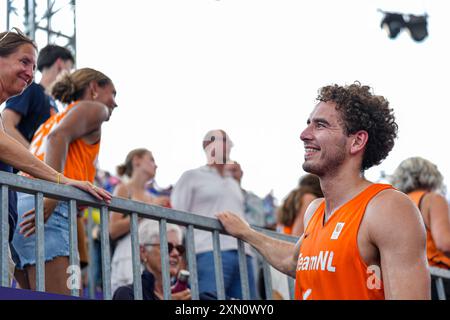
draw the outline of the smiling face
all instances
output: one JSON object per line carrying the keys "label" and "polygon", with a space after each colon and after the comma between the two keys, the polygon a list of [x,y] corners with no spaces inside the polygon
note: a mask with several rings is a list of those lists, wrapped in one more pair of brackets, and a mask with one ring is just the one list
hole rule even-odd
{"label": "smiling face", "polygon": [[310,173],[314,174],[320,177],[326,174],[334,171],[343,164],[347,156],[348,143],[349,137],[345,134],[339,112],[335,109],[335,104],[331,102],[320,102],[315,108],[308,119],[306,128],[301,134],[300,139],[304,142],[305,152],[303,167],[304,171]]}
{"label": "smiling face", "polygon": [[[157,245],[149,247],[146,251],[145,256],[147,261],[146,264],[148,269],[157,277],[161,277],[161,268],[160,247]],[[173,248],[169,255],[169,271],[171,277],[176,276],[180,268],[182,256],[179,251],[175,248]],[[168,242],[174,245],[181,245],[181,239],[176,231],[172,230],[167,232],[167,238]],[[156,244],[160,239],[155,239]]]}
{"label": "smiling face", "polygon": [[117,106],[117,104],[115,100],[116,95],[116,91],[115,87],[113,83],[110,83],[103,86],[98,86],[96,90],[96,91],[98,95],[95,100],[101,102],[107,106],[108,108],[109,113],[109,117],[111,117],[113,111]]}
{"label": "smiling face", "polygon": [[30,44],[23,44],[13,53],[5,57],[0,57],[0,83],[2,91],[2,96],[9,98],[10,97],[21,94],[26,88],[26,87],[32,83],[36,66],[36,49]]}

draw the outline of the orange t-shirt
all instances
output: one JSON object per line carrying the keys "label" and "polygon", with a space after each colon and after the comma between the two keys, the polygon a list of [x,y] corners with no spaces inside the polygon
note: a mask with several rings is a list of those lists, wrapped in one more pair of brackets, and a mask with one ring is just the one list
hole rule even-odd
{"label": "orange t-shirt", "polygon": [[357,240],[359,228],[368,204],[373,197],[383,190],[392,188],[392,186],[384,184],[373,184],[338,209],[324,225],[325,201],[322,202],[311,218],[306,229],[301,247],[297,265],[296,278],[295,299],[311,300],[361,300],[384,299],[384,288],[376,266],[369,268],[365,263],[360,255]]}
{"label": "orange t-shirt", "polygon": [[293,230],[292,226],[284,226],[283,229],[283,233],[288,235],[292,235],[292,228]]}
{"label": "orange t-shirt", "polygon": [[[434,241],[430,230],[428,226],[426,226],[427,239],[426,243],[427,251],[427,257],[429,265],[435,267],[450,269],[450,258],[448,257],[441,251],[437,248]],[[423,190],[417,190],[407,194],[420,210],[420,204],[422,197],[428,192]]]}
{"label": "orange t-shirt", "polygon": [[[85,180],[93,182],[96,174],[96,162],[97,162],[100,145],[100,141],[92,145],[88,144],[82,139],[78,139],[71,142],[69,146],[64,169],[64,174],[66,177],[78,180]],[[62,112],[56,114],[50,117],[47,121],[42,124],[36,132],[30,144],[30,152],[32,153],[41,160],[44,160],[46,150],[47,138],[52,131],[70,111],[72,108],[76,107],[77,102],[75,102],[70,105]]]}

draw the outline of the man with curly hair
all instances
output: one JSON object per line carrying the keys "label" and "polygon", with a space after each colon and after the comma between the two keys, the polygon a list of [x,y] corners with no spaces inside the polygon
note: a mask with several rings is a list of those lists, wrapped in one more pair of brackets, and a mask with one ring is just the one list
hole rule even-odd
{"label": "man with curly hair", "polygon": [[296,278],[295,295],[297,299],[430,299],[430,276],[427,266],[425,229],[419,211],[407,196],[385,184],[375,184],[365,179],[363,171],[383,161],[393,148],[398,129],[393,112],[385,98],[371,93],[370,87],[355,83],[347,86],[331,85],[320,89],[317,104],[307,120],[307,125],[300,137],[304,144],[305,152],[303,169],[319,177],[324,197],[313,201],[306,211],[304,221],[305,231],[296,244],[276,240],[257,232],[232,212],[219,212],[218,217],[228,233],[250,243],[278,270]]}

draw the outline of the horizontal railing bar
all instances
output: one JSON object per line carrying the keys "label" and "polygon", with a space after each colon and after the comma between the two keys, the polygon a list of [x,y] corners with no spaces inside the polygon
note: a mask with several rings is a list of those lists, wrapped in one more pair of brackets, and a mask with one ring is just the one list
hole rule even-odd
{"label": "horizontal railing bar", "polygon": [[450,279],[450,270],[448,270],[436,267],[429,267],[431,275],[438,277],[444,278],[446,279]]}
{"label": "horizontal railing bar", "polygon": [[[136,213],[141,217],[153,219],[166,219],[168,223],[174,223],[185,226],[194,225],[196,229],[211,231],[216,230],[223,234],[227,234],[218,220],[216,219],[194,214],[135,201],[127,199],[113,198],[110,204],[106,205],[109,211],[120,212],[126,214]],[[61,185],[38,179],[30,179],[25,177],[3,172],[0,172],[0,184],[4,184],[9,186],[15,190],[27,193],[35,193],[42,192],[45,196],[65,201],[76,200],[78,205],[86,205],[98,208],[105,206],[104,202],[95,199],[87,193],[73,187]],[[279,239],[291,242],[297,241],[297,238],[283,235],[266,229],[252,226],[255,230],[260,231],[269,236],[275,236]]]}

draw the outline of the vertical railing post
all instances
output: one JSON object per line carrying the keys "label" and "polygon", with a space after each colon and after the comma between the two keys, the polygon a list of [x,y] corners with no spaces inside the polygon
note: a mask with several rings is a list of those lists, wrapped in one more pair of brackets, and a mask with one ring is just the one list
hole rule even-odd
{"label": "vertical railing post", "polygon": [[77,205],[75,200],[69,200],[69,237],[70,253],[69,260],[70,280],[67,284],[71,286],[71,296],[79,296],[81,287],[81,271],[80,267],[78,247],[77,234]]}
{"label": "vertical railing post", "polygon": [[101,240],[102,272],[103,292],[105,300],[112,300],[111,285],[111,256],[110,252],[109,229],[109,215],[108,208],[104,205],[101,209]]}
{"label": "vertical railing post", "polygon": [[295,279],[289,276],[287,276],[287,278],[289,290],[290,299],[293,300],[295,299]]}
{"label": "vertical railing post", "polygon": [[435,280],[436,287],[439,300],[446,300],[446,296],[444,287],[443,278],[441,277],[437,277]]}
{"label": "vertical railing post", "polygon": [[214,230],[213,233],[213,250],[215,270],[215,275],[217,295],[218,300],[225,300],[225,292],[223,272],[222,257],[220,247],[220,235],[218,230]]}
{"label": "vertical railing post", "polygon": [[246,256],[244,243],[241,239],[237,239],[238,245],[238,255],[239,267],[241,284],[242,298],[245,300],[250,300],[250,289],[249,287],[248,268]]}
{"label": "vertical railing post", "polygon": [[198,274],[197,273],[197,265],[195,249],[194,231],[194,227],[190,224],[187,228],[186,234],[187,256],[187,261],[189,269],[190,275],[190,279],[191,295],[193,300],[199,300]]}
{"label": "vertical railing post", "polygon": [[161,219],[159,224],[160,238],[160,244],[161,264],[162,272],[163,288],[163,292],[164,300],[171,300],[170,274],[169,271],[169,254],[168,250],[167,229],[167,222],[165,219]]}
{"label": "vertical railing post", "polygon": [[44,215],[44,198],[42,192],[38,192],[35,197],[35,216],[36,236],[35,243],[36,265],[36,290],[41,292],[45,292],[45,254]]}
{"label": "vertical railing post", "polygon": [[88,243],[89,259],[90,261],[87,272],[88,272],[88,290],[90,299],[95,299],[95,288],[96,288],[94,268],[95,262],[94,242],[93,235],[94,226],[93,217],[93,208],[89,206],[88,211],[87,225]]}
{"label": "vertical railing post", "polygon": [[1,185],[0,206],[0,224],[0,269],[0,285],[4,287],[10,287],[9,270],[9,223],[8,218],[9,214],[8,195],[8,186],[4,185]]}
{"label": "vertical railing post", "polygon": [[273,296],[272,279],[270,266],[265,258],[261,256],[262,262],[263,276],[264,280],[264,284],[266,300],[273,300]]}
{"label": "vertical railing post", "polygon": [[134,300],[143,300],[142,287],[141,277],[140,262],[140,249],[139,245],[138,222],[138,217],[136,213],[131,213],[131,224],[130,228],[131,238],[132,265],[133,271],[133,278]]}

